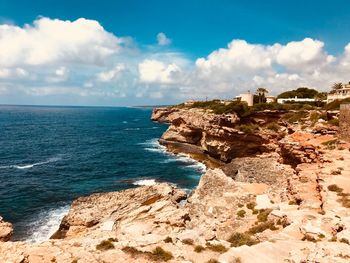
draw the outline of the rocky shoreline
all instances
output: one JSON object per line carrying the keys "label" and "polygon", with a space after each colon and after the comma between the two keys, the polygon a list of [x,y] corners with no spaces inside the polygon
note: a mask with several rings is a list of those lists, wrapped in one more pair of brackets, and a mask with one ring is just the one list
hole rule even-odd
{"label": "rocky shoreline", "polygon": [[[171,185],[164,183],[117,192],[94,194],[74,201],[67,216],[63,219],[59,229],[49,241],[35,244],[8,241],[12,230],[11,225],[0,220],[0,262],[32,263],[37,262],[150,262],[158,261],[179,262],[256,262],[258,258],[262,262],[350,262],[350,145],[337,139],[336,128],[323,122],[311,123],[306,120],[303,124],[286,122],[283,117],[287,113],[279,111],[258,112],[245,119],[240,118],[235,114],[214,114],[201,109],[159,108],[153,110],[152,121],[170,123],[169,127],[159,142],[175,153],[185,153],[206,164],[209,169],[201,178],[199,184],[190,195]],[[258,126],[253,132],[247,129],[246,123]],[[275,128],[269,126],[272,122],[277,123]]]}

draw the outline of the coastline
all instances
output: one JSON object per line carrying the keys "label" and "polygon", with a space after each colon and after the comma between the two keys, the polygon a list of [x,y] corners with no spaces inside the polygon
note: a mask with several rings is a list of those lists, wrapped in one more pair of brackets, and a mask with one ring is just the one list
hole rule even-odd
{"label": "coastline", "polygon": [[[92,262],[153,262],[156,251],[169,257],[166,261],[173,262],[188,260],[204,263],[211,259],[224,263],[241,261],[245,263],[256,262],[256,258],[264,258],[268,262],[300,262],[304,260],[313,260],[319,262],[347,262],[350,233],[348,226],[350,222],[348,199],[350,188],[350,144],[337,139],[333,128],[321,123],[309,130],[301,129],[301,125],[295,124],[279,128],[283,135],[261,128],[254,136],[243,133],[225,125],[232,122],[234,116],[229,116],[231,121],[222,121],[225,116],[209,115],[209,119],[197,120],[200,114],[207,118],[208,114],[198,111],[181,112],[182,121],[175,115],[167,114],[171,124],[160,140],[163,145],[171,141],[179,142],[166,145],[170,152],[181,153],[181,149],[185,149],[187,155],[195,148],[194,158],[198,152],[220,160],[220,168],[208,169],[190,195],[170,184],[158,183],[117,192],[101,193],[79,198],[74,201],[67,216],[63,219],[55,239],[39,244],[22,244],[11,242],[0,243],[0,255],[4,254],[6,260],[20,253],[28,255],[29,261],[38,255],[38,247],[47,251],[39,257],[47,261],[54,257],[57,262],[65,262],[63,258],[78,261],[93,258]],[[225,147],[230,144],[238,146],[251,143],[245,148],[232,149]],[[103,242],[108,243],[109,248],[98,249]],[[328,145],[336,139],[335,145]],[[284,130],[294,130],[285,134]],[[229,140],[240,138],[238,142]]]}

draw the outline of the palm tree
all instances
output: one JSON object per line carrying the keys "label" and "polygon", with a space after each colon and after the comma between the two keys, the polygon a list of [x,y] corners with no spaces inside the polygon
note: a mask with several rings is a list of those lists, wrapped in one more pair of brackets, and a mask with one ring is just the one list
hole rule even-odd
{"label": "palm tree", "polygon": [[265,88],[261,87],[256,90],[256,95],[258,95],[259,101],[259,103],[262,103],[264,100],[267,93],[268,95],[268,90]]}
{"label": "palm tree", "polygon": [[332,89],[331,93],[335,93],[336,91],[343,88],[343,87],[342,83],[335,83],[332,85]]}

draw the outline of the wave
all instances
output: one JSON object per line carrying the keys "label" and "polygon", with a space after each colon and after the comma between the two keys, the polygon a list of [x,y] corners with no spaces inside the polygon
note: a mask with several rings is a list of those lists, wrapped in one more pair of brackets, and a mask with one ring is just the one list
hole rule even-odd
{"label": "wave", "polygon": [[124,130],[128,131],[132,130],[130,131],[135,130],[140,130],[140,128],[125,128]]}
{"label": "wave", "polygon": [[21,170],[33,168],[33,167],[42,165],[58,161],[62,159],[61,157],[53,157],[55,158],[50,158],[47,160],[42,162],[32,163],[34,164],[18,165],[14,165],[0,166],[0,169],[9,169],[13,168],[17,169],[21,169]]}
{"label": "wave", "polygon": [[135,128],[127,128],[123,129],[126,131],[141,130],[148,130],[153,129],[157,129],[160,127],[151,127],[141,128],[137,127]]}
{"label": "wave", "polygon": [[142,186],[149,186],[154,185],[156,184],[156,180],[154,179],[140,179],[142,180],[138,180],[134,182],[133,181],[133,185]]}
{"label": "wave", "polygon": [[34,243],[38,242],[42,242],[48,240],[58,229],[62,219],[68,213],[69,209],[69,204],[58,208],[49,210],[38,214],[38,220],[34,221],[29,224],[28,229],[30,229],[33,231],[29,235],[26,241]]}
{"label": "wave", "polygon": [[205,165],[205,164],[191,158],[191,156],[186,154],[175,154],[167,151],[167,148],[159,143],[158,139],[155,138],[139,144],[144,146],[144,150],[151,152],[154,152],[164,154],[168,156],[168,158],[161,163],[163,163],[178,162],[182,164],[186,167],[188,167],[198,171],[201,173],[205,173],[207,169]]}

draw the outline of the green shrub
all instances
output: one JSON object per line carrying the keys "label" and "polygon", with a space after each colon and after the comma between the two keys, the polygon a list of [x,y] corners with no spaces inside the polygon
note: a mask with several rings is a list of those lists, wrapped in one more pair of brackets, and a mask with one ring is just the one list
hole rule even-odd
{"label": "green shrub", "polygon": [[245,217],[246,211],[244,210],[240,210],[237,212],[237,216],[242,218]]}
{"label": "green shrub", "polygon": [[237,129],[247,134],[251,134],[254,133],[257,129],[258,131],[259,126],[255,124],[243,124],[236,126]]}
{"label": "green shrub", "polygon": [[248,233],[253,234],[261,233],[262,232],[268,229],[273,230],[271,231],[277,230],[279,229],[275,226],[273,221],[267,221],[269,222],[264,222],[252,227],[248,230]]}
{"label": "green shrub", "polygon": [[345,238],[342,238],[339,240],[341,243],[345,243],[349,245],[350,244],[349,240]]}
{"label": "green shrub", "polygon": [[339,119],[336,118],[328,120],[328,124],[335,126],[339,126]]}
{"label": "green shrub", "polygon": [[308,234],[305,234],[303,238],[302,237],[302,241],[317,242],[317,240],[312,236]]}
{"label": "green shrub", "polygon": [[227,249],[224,245],[220,244],[213,244],[207,243],[207,248],[210,250],[215,251],[213,252],[223,253],[227,251]]}
{"label": "green shrub", "polygon": [[350,98],[346,98],[348,99],[340,100],[336,100],[332,102],[325,105],[324,108],[326,110],[338,110],[340,109],[340,105],[343,104],[349,104],[350,102]]}
{"label": "green shrub", "polygon": [[168,251],[166,251],[160,247],[158,245],[152,252],[152,259],[158,261],[162,260],[163,261],[167,261],[172,259],[173,257],[172,253]]}
{"label": "green shrub", "polygon": [[205,250],[205,247],[204,247],[200,245],[196,245],[194,248],[194,251],[197,253],[199,253]]}
{"label": "green shrub", "polygon": [[219,261],[215,259],[211,259],[206,262],[207,263],[219,263]]}
{"label": "green shrub", "polygon": [[266,128],[275,132],[278,132],[280,128],[280,127],[276,122],[272,122],[268,124],[267,123]]}
{"label": "green shrub", "polygon": [[305,111],[291,111],[293,112],[289,112],[284,115],[283,118],[284,119],[288,121],[290,123],[300,122],[307,117],[307,112]]}
{"label": "green shrub", "polygon": [[330,191],[339,193],[343,191],[343,189],[339,187],[335,184],[331,184],[333,185],[330,185],[326,188]]}
{"label": "green shrub", "polygon": [[253,210],[254,210],[254,208],[257,204],[254,202],[249,202],[246,206],[248,209]]}
{"label": "green shrub", "polygon": [[168,236],[168,238],[167,236],[164,240],[165,243],[172,243],[173,242],[172,238]]}
{"label": "green shrub", "polygon": [[102,251],[103,251],[107,250],[115,248],[114,247],[114,243],[113,245],[112,241],[108,240],[105,240],[103,241],[96,246],[96,249]]}
{"label": "green shrub", "polygon": [[182,242],[184,244],[191,245],[195,244],[194,243],[193,239],[186,238],[188,239],[183,239]]}
{"label": "green shrub", "polygon": [[258,221],[261,222],[266,222],[268,218],[268,216],[272,211],[272,209],[263,209],[261,210],[260,210],[258,215],[257,216]]}
{"label": "green shrub", "polygon": [[245,245],[251,246],[256,244],[258,243],[257,240],[253,239],[248,233],[234,233],[228,240],[228,242],[230,242],[232,247],[237,247]]}

